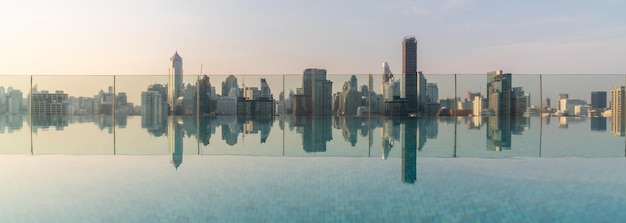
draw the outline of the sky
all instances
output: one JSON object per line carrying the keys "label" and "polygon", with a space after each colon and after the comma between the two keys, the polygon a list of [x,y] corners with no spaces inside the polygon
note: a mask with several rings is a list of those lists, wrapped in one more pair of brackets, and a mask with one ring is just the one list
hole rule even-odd
{"label": "sky", "polygon": [[387,61],[394,73],[401,73],[401,40],[410,34],[418,39],[418,69],[427,74],[481,74],[498,69],[517,74],[626,74],[626,1],[609,0],[587,1],[507,1],[455,0],[323,1],[277,0],[253,1],[160,0],[108,1],[76,0],[25,0],[5,2],[0,9],[0,50],[0,75],[164,75],[168,73],[169,58],[177,51],[184,59],[184,74],[197,74],[201,72],[209,75],[226,74],[301,74],[305,68],[314,67],[327,69],[329,74],[380,74],[382,61]]}

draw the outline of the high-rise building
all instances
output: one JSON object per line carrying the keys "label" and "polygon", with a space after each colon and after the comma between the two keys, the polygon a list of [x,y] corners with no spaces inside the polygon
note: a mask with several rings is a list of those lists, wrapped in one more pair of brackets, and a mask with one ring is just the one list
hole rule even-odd
{"label": "high-rise building", "polygon": [[437,83],[427,83],[426,90],[426,98],[427,102],[436,102],[438,99],[438,88]]}
{"label": "high-rise building", "polygon": [[409,113],[414,113],[418,112],[418,84],[417,61],[417,40],[412,36],[408,36],[403,39],[402,46],[402,76],[403,74],[402,83],[402,95],[407,101],[407,108]]}
{"label": "high-rise building", "polygon": [[624,132],[625,126],[626,117],[625,104],[626,100],[625,93],[625,86],[613,86],[611,89],[611,131],[612,135],[617,136],[625,136],[625,130]]}
{"label": "high-rise building", "polygon": [[473,100],[472,99],[473,111],[473,115],[476,116],[482,116],[483,104],[483,99],[479,96],[475,96]]}
{"label": "high-rise building", "polygon": [[591,92],[591,107],[594,109],[605,109],[607,106],[607,92],[605,91],[593,91],[595,92]]}
{"label": "high-rise building", "polygon": [[298,105],[299,108],[304,108],[306,112],[302,113],[303,110],[297,114],[300,115],[305,114],[315,116],[330,116],[332,113],[332,82],[326,79],[326,70],[322,69],[308,68],[303,73],[303,96],[299,103],[305,103],[302,105]]}
{"label": "high-rise building", "polygon": [[57,91],[53,93],[49,93],[48,91],[42,91],[40,92],[33,92],[31,99],[31,113],[34,115],[68,115],[68,110],[69,104],[68,99],[68,95],[62,91]]}
{"label": "high-rise building", "polygon": [[559,99],[558,110],[561,112],[565,111],[567,107],[567,102],[569,98],[569,95],[565,93],[560,93],[559,95]]}
{"label": "high-rise building", "polygon": [[355,75],[352,75],[349,82],[349,90],[352,90],[357,91],[358,89],[358,81]]}
{"label": "high-rise building", "polygon": [[142,128],[151,129],[158,129],[165,124],[167,113],[167,104],[165,103],[164,96],[160,92],[153,90],[149,90],[141,93],[141,124]]}
{"label": "high-rise building", "polygon": [[523,87],[513,87],[515,88],[512,88],[511,104],[512,102],[511,108],[511,112],[512,112],[511,116],[523,116],[524,113],[528,107],[528,104],[529,98],[522,88]]}
{"label": "high-rise building", "polygon": [[0,86],[0,114],[4,112],[6,110],[4,106],[5,104],[6,99],[6,95],[5,90],[3,86]]}
{"label": "high-rise building", "polygon": [[427,92],[426,94],[427,88],[427,81],[422,72],[418,72],[418,76],[417,81],[418,79],[417,88],[417,103],[418,105],[417,112],[424,115],[425,111],[427,100]]}
{"label": "high-rise building", "polygon": [[393,75],[391,71],[387,62],[383,62],[382,66],[383,70],[382,83],[382,87],[381,91],[386,102],[387,101],[391,101],[393,97],[391,87],[393,85],[394,79]]}
{"label": "high-rise building", "polygon": [[198,96],[197,94],[198,110],[199,114],[209,113],[215,108],[211,108],[210,103],[211,105],[210,101],[213,95],[211,91],[212,87],[208,76],[207,75],[203,75],[198,81]]}
{"label": "high-rise building", "polygon": [[[237,94],[239,88],[236,77],[232,75],[229,75],[222,83],[222,96],[225,97],[231,97],[235,98],[239,96]],[[231,95],[231,93],[235,93],[235,95]],[[236,90],[237,91],[232,91],[232,90]]]}
{"label": "high-rise building", "polygon": [[175,106],[176,101],[178,97],[182,96],[183,82],[182,84],[183,73],[182,58],[176,51],[174,55],[170,59],[170,63],[168,81],[168,96],[167,101],[169,106],[169,110],[173,113]]}
{"label": "high-rise building", "polygon": [[10,114],[18,114],[21,112],[22,104],[22,99],[23,95],[21,91],[19,90],[12,90],[8,92],[8,97],[6,98],[6,102],[7,112]]}
{"label": "high-rise building", "polygon": [[265,78],[261,78],[261,82],[260,97],[268,99],[273,100],[273,96],[272,96],[270,88]]}
{"label": "high-rise building", "polygon": [[487,73],[487,94],[486,96],[488,104],[487,108],[497,116],[504,116],[509,117],[512,113],[511,99],[512,83],[512,77],[511,73],[503,73],[502,70],[499,70]]}

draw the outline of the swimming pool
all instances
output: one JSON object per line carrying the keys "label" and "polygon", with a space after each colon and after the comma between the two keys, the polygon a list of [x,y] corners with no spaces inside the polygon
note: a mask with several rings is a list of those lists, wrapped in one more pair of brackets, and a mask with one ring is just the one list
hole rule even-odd
{"label": "swimming pool", "polygon": [[[0,173],[6,182],[0,185],[0,222],[74,222],[97,221],[162,222],[308,222],[503,222],[536,221],[545,222],[614,222],[625,218],[626,194],[622,191],[626,181],[624,157],[626,153],[624,137],[607,129],[610,119],[562,117],[540,118],[521,118],[510,121],[511,125],[494,129],[490,118],[452,117],[405,119],[376,118],[280,119],[260,120],[172,117],[159,125],[143,125],[140,117],[128,116],[124,121],[97,117],[69,117],[51,122],[56,125],[8,126],[1,135]],[[31,119],[27,117],[21,120],[26,124]],[[113,127],[112,122],[124,123]]]}

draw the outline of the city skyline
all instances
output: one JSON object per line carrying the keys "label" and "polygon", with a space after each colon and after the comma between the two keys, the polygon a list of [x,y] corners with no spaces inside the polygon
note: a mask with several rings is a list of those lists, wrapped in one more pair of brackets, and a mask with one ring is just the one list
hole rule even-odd
{"label": "city skyline", "polygon": [[[78,82],[85,83],[79,87],[84,93],[77,93],[68,89],[76,90],[75,86],[69,85],[67,81],[60,80],[64,84],[51,86],[51,83],[63,78],[56,76],[33,76],[33,87],[51,92],[61,90],[73,97],[91,97],[98,94],[98,90],[106,90],[113,85],[116,93],[126,93],[129,103],[140,105],[141,92],[146,90],[147,86],[155,84],[167,85],[167,75],[160,76],[161,82],[152,76],[116,76],[115,85],[112,76],[76,76],[72,78]],[[591,96],[593,92],[608,92],[612,86],[619,85],[619,81],[623,81],[623,75],[576,75],[572,77],[584,80],[590,85],[605,86],[601,87],[580,88],[569,84],[561,85],[557,84],[563,76],[543,75],[543,97],[539,98],[540,94],[539,83],[539,75],[530,76],[513,74],[515,81],[514,87],[523,87],[524,91],[531,93],[531,106],[541,107],[546,98],[550,98],[554,102],[551,107],[558,108],[558,95],[562,93],[569,94],[569,99],[582,100],[588,104],[592,102]],[[480,75],[458,75],[458,81],[457,96],[462,99],[467,92],[485,93],[484,80],[485,74]],[[279,99],[277,94],[281,93],[283,76],[242,76],[235,76],[235,78],[248,80],[246,87],[251,86],[258,88],[261,79],[266,79],[269,87],[275,94],[275,99]],[[0,85],[6,89],[11,88],[22,92],[25,100],[29,93],[29,77],[20,78],[16,76],[0,76]],[[454,82],[453,76],[444,76],[452,80],[445,82],[435,82],[440,89],[447,89],[439,92],[439,99],[451,98],[449,94],[450,82]],[[351,75],[329,75],[330,79],[339,84],[333,85],[333,92],[336,87],[341,89],[341,82],[349,80]],[[209,76],[212,86],[216,88],[215,93],[219,94],[220,78],[227,78],[223,76]],[[372,75],[375,81],[373,91],[382,95],[379,82],[383,75]],[[368,86],[367,75],[356,75],[359,82],[359,92],[361,86]],[[197,75],[187,75],[185,79],[185,85],[191,84],[195,87]],[[469,79],[481,83],[479,88],[468,87]],[[301,87],[298,82],[298,86],[291,86],[285,85],[285,92],[287,95],[291,89],[295,92],[297,88]],[[441,75],[428,75],[429,80],[441,78]],[[129,86],[128,83],[146,83],[139,87]],[[301,81],[302,75],[297,76],[286,76],[287,79],[292,78]],[[97,87],[82,87],[93,83]],[[576,93],[571,93],[570,89],[577,89]],[[545,92],[559,92],[559,94],[549,94]],[[278,85],[272,81],[279,81]],[[249,83],[253,79],[255,83]],[[278,87],[278,90],[271,87]]]}
{"label": "city skyline", "polygon": [[[304,67],[317,67],[326,69],[331,73],[374,73],[382,61],[388,61],[397,74],[401,65],[400,47],[396,41],[399,36],[414,35],[419,40],[418,65],[425,74],[466,73],[483,73],[488,70],[501,69],[516,73],[573,74],[590,73],[624,73],[626,66],[618,60],[626,55],[626,16],[621,13],[625,3],[617,1],[575,1],[534,4],[525,2],[482,2],[458,0],[438,1],[311,2],[248,1],[228,2],[183,2],[153,1],[149,3],[113,1],[94,3],[71,0],[51,3],[46,1],[12,2],[0,9],[0,16],[7,34],[0,43],[5,52],[0,58],[3,74],[101,74],[165,74],[168,67],[160,65],[163,57],[175,50],[183,52],[187,58],[184,69],[189,73],[200,73],[201,63],[206,74],[299,74]],[[494,37],[484,38],[490,33],[499,33]],[[324,12],[323,19],[318,12]]]}
{"label": "city skyline", "polygon": [[[338,85],[333,86],[332,78],[327,79],[327,69],[305,68],[300,86],[282,76],[282,89],[279,103],[272,98],[269,78],[259,75],[261,88],[246,86],[244,80],[240,89],[236,77],[230,74],[221,85],[211,85],[209,75],[184,77],[182,59],[177,50],[171,58],[166,85],[155,83],[147,86],[152,93],[141,91],[141,105],[149,101],[151,109],[161,110],[160,100],[166,101],[169,115],[215,114],[220,115],[249,115],[262,114],[266,115],[283,114],[282,110],[290,114],[297,115],[329,116],[334,115],[360,116],[366,114],[401,116],[466,115],[481,115],[484,108],[488,114],[499,116],[507,115],[520,116],[540,113],[539,108],[545,113],[557,115],[585,115],[592,110],[586,100],[568,99],[569,93],[560,92],[558,106],[556,110],[536,104],[544,99],[541,88],[539,97],[530,93],[537,90],[524,91],[524,84],[513,86],[511,73],[503,74],[501,70],[487,73],[487,92],[482,92],[482,83],[479,91],[468,90],[468,95],[473,95],[485,102],[475,101],[473,96],[468,96],[463,102],[457,102],[445,92],[443,98],[431,98],[427,93],[440,96],[437,82],[429,83],[417,66],[418,54],[417,41],[414,36],[407,36],[402,39],[402,74],[396,81],[387,62],[383,62],[380,86],[383,94],[377,93],[374,86],[374,75],[368,73],[367,84],[359,86],[357,75],[351,75],[348,82],[344,82],[342,91],[337,91]],[[56,90],[58,97],[51,94],[46,89],[43,94],[35,94],[29,108],[33,114],[69,114],[74,115],[97,114],[111,115],[113,111],[131,115],[137,113],[132,102],[128,104],[128,96],[125,91],[117,90],[118,76],[73,76],[91,79],[96,78],[105,79],[112,78],[113,86],[107,86],[107,93],[100,91],[93,99],[81,97],[74,103],[66,92]],[[18,113],[22,110],[23,98],[16,93],[13,97],[2,96],[1,104],[11,113]],[[59,82],[68,83],[57,76],[32,76],[30,81],[34,94],[37,91],[39,83]],[[78,82],[102,84],[102,81],[83,81],[73,80]],[[119,91],[121,104],[113,103]],[[591,115],[598,116],[604,110],[594,110]],[[458,98],[457,78],[455,74],[455,93]],[[149,110],[140,107],[142,116]],[[4,99],[14,100],[5,106]],[[384,94],[386,88],[395,95]],[[60,105],[55,98],[64,98]],[[92,88],[80,85],[83,90]],[[435,80],[442,75],[432,75]],[[432,88],[428,91],[429,84],[433,84]],[[117,111],[116,104],[122,109]],[[401,88],[399,96],[397,86]],[[39,82],[40,78],[48,81]],[[150,89],[157,85],[162,87]],[[444,90],[450,86],[443,85]],[[221,97],[216,93],[222,91]],[[168,90],[160,90],[164,86]],[[69,102],[76,105],[68,106]],[[185,84],[182,79],[188,79]],[[121,75],[120,78],[129,76]],[[0,94],[5,94],[3,89]]]}

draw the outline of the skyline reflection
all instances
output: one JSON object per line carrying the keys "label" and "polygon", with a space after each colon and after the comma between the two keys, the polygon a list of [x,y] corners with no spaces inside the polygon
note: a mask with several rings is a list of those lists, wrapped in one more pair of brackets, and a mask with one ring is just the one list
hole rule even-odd
{"label": "skyline reflection", "polygon": [[[93,129],[96,134],[80,135],[81,130],[66,137],[70,138],[92,138],[103,142],[98,146],[127,147],[122,154],[135,154],[132,150],[142,150],[141,154],[164,154],[161,149],[135,148],[127,143],[145,143],[158,145],[162,138],[170,143],[161,146],[171,152],[173,165],[179,166],[182,161],[182,155],[195,154],[248,154],[278,156],[377,156],[384,160],[390,157],[402,158],[413,157],[412,148],[416,150],[417,156],[459,157],[490,155],[483,152],[478,153],[470,151],[502,152],[510,151],[497,156],[541,156],[541,150],[550,149],[560,134],[572,133],[584,136],[588,132],[596,132],[595,137],[602,136],[611,146],[603,150],[610,151],[611,156],[624,155],[624,138],[615,136],[607,131],[607,125],[611,122],[610,118],[557,118],[560,125],[548,125],[550,118],[524,118],[500,119],[496,117],[457,117],[449,117],[415,118],[395,118],[375,116],[367,117],[312,117],[274,116],[257,118],[247,117],[221,117],[163,116],[159,119],[148,119],[138,116],[118,115],[114,118],[110,116],[37,116],[1,115],[0,120],[0,136],[18,136],[33,143],[33,155],[43,150],[47,154],[63,154],[74,150],[78,154],[90,154],[89,148],[76,148],[71,144],[65,147],[73,149],[55,151],[48,148],[46,142],[63,141],[65,131],[78,128],[86,130]],[[571,154],[595,155],[592,150],[585,152],[574,152]],[[458,141],[458,149],[445,144]],[[51,131],[55,133],[55,139],[47,139]],[[138,140],[134,141],[125,140],[127,136]],[[28,132],[23,132],[25,125]],[[543,146],[538,142],[543,140]],[[543,129],[538,127],[542,123]]]}

